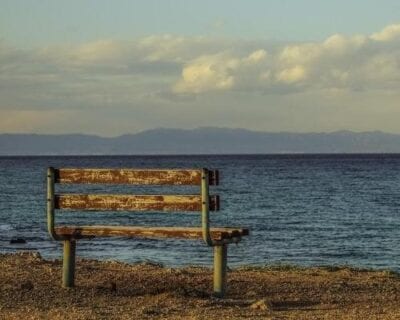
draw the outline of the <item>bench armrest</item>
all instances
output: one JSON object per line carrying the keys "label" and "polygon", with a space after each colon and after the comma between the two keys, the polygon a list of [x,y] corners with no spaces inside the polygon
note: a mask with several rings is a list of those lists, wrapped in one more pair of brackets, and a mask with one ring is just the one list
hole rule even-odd
{"label": "bench armrest", "polygon": [[54,168],[50,167],[49,167],[47,171],[47,225],[48,231],[51,237],[55,240],[63,240],[64,238],[57,235],[54,225],[55,225],[54,221],[55,221],[54,215],[55,205],[54,201],[55,197],[54,196],[55,172]]}

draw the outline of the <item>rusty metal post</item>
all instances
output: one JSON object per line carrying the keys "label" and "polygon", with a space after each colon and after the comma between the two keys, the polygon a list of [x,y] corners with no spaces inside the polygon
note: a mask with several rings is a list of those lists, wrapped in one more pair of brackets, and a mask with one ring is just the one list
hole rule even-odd
{"label": "rusty metal post", "polygon": [[213,246],[214,244],[210,234],[209,208],[209,173],[207,169],[203,168],[202,170],[201,183],[201,187],[202,209],[202,233],[204,242],[209,246]]}
{"label": "rusty metal post", "polygon": [[218,245],[214,246],[214,295],[221,298],[224,297],[226,291],[227,269],[227,244]]}
{"label": "rusty metal post", "polygon": [[65,239],[64,242],[63,268],[62,284],[64,288],[74,287],[75,267],[75,257],[76,245],[76,241],[71,239]]}

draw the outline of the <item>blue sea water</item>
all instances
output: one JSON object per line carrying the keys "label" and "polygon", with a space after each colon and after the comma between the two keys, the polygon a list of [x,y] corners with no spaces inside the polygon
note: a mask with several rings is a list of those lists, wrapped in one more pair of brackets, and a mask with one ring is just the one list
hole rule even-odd
{"label": "blue sea water", "polygon": [[[37,250],[46,258],[61,257],[61,244],[50,239],[46,229],[46,191],[45,178],[47,166],[61,167],[202,168],[220,169],[221,174],[221,186],[211,188],[211,192],[221,195],[221,211],[212,215],[212,224],[226,226],[242,226],[250,228],[252,234],[237,245],[230,245],[228,252],[230,266],[287,263],[302,265],[349,265],[357,267],[382,268],[400,271],[400,155],[377,154],[373,155],[261,155],[187,156],[82,156],[60,157],[0,157],[0,252],[10,252],[20,250]],[[176,239],[165,240],[109,238],[79,241],[77,254],[82,257],[113,259],[130,262],[149,260],[159,262],[170,266],[195,265],[212,265],[212,250],[199,241]],[[171,225],[200,226],[200,215],[196,213],[84,213],[57,213],[58,222],[78,221],[80,223],[146,225]],[[182,191],[190,193],[199,193],[198,187],[150,187],[149,192],[171,193]],[[144,187],[124,186],[125,193],[145,192]],[[102,192],[103,185],[84,186],[88,192]],[[27,240],[27,244],[10,244],[10,239],[23,238]],[[111,187],[115,192],[120,192],[120,187]],[[69,186],[59,190],[69,190]]]}

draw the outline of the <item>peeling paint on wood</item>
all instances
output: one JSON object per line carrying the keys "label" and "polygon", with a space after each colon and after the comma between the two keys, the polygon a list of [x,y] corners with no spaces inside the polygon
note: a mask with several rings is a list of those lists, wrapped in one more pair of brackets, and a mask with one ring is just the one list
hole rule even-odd
{"label": "peeling paint on wood", "polygon": [[[126,169],[81,169],[64,168],[55,170],[55,182],[58,183],[79,184],[83,183],[88,184],[126,184],[149,185],[200,185],[201,181],[201,170],[174,170]],[[215,185],[219,184],[217,170],[210,171],[210,184]]]}
{"label": "peeling paint on wood", "polygon": [[[55,209],[87,210],[122,211],[201,211],[202,207],[201,195],[120,195],[80,194],[61,194],[55,196]],[[219,196],[210,196],[209,206],[211,211],[215,211],[219,210]]]}
{"label": "peeling paint on wood", "polygon": [[[198,239],[202,239],[202,228],[182,227],[145,227],[123,226],[62,226],[56,228],[57,234],[74,238],[95,237],[125,236],[128,237],[143,237],[166,238],[177,238]],[[248,235],[249,233],[248,229],[240,228],[211,228],[210,233],[213,239],[217,241],[221,241],[226,239],[239,238]]]}

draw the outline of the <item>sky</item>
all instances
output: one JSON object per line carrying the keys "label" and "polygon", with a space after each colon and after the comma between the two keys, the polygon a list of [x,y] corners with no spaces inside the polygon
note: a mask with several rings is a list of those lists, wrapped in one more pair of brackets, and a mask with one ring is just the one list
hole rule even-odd
{"label": "sky", "polygon": [[286,0],[255,1],[222,0],[216,1],[170,1],[40,0],[10,1],[0,0],[0,133],[83,133],[113,136],[156,128],[190,128],[213,126],[276,132],[330,132],[339,130],[400,132],[400,1],[382,0],[324,1],[316,0],[290,1]]}

